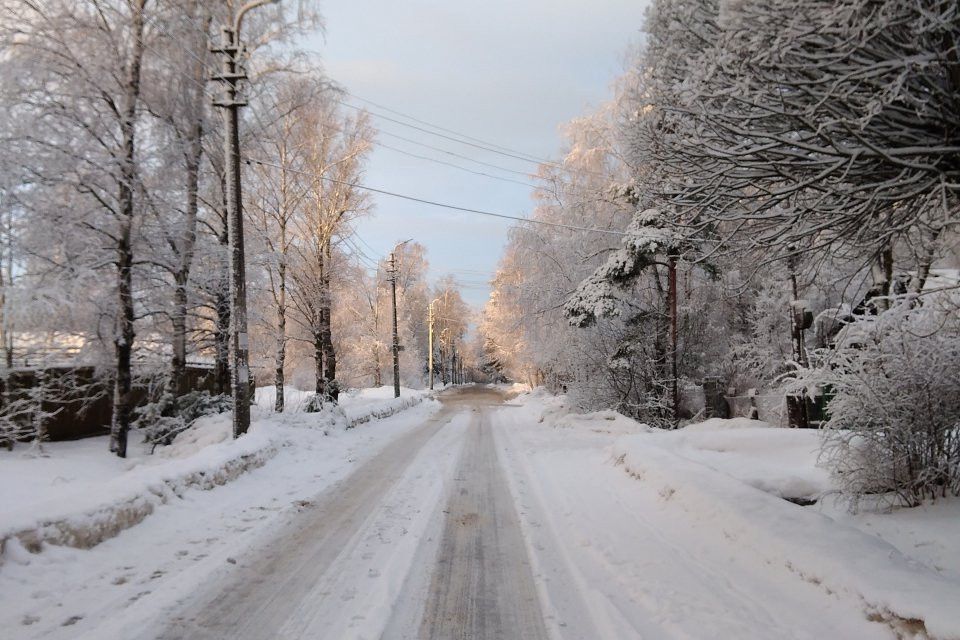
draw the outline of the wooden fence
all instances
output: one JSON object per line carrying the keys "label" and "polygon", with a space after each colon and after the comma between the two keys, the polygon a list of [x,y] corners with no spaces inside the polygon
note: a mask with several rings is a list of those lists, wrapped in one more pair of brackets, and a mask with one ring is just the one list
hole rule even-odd
{"label": "wooden fence", "polygon": [[[0,405],[24,397],[43,384],[45,388],[41,411],[51,415],[44,422],[47,439],[51,441],[71,440],[109,433],[113,407],[113,378],[91,367],[71,367],[59,366],[40,369],[15,369],[0,377]],[[142,406],[155,399],[156,393],[165,378],[166,372],[158,371],[154,373],[141,373],[134,378],[133,401],[135,406]],[[216,392],[216,382],[213,368],[187,366],[187,389]]]}

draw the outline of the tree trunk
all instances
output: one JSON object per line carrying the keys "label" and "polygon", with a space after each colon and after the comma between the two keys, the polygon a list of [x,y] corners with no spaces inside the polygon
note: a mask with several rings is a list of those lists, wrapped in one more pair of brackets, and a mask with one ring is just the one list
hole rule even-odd
{"label": "tree trunk", "polygon": [[279,246],[280,254],[277,269],[276,289],[274,299],[277,314],[275,368],[275,386],[276,396],[274,409],[278,413],[283,413],[285,402],[285,379],[284,375],[286,340],[286,285],[288,245],[287,234],[287,222],[290,216],[289,201],[289,192],[286,166],[288,162],[285,150],[283,147],[280,155],[281,161],[280,208],[277,218],[279,225]]}
{"label": "tree trunk", "polygon": [[284,386],[285,382],[284,373],[286,337],[286,295],[285,278],[286,272],[285,265],[282,261],[278,269],[279,288],[277,306],[277,338],[275,361],[275,381],[276,397],[274,410],[281,414],[284,409]]}
{"label": "tree trunk", "polygon": [[324,368],[324,386],[326,395],[328,399],[334,402],[338,402],[339,392],[336,380],[336,371],[337,363],[335,351],[332,341],[331,320],[331,313],[329,307],[322,311],[322,326],[321,333],[323,346]]}
{"label": "tree trunk", "polygon": [[891,293],[893,274],[893,250],[892,245],[888,242],[881,251],[874,266],[873,272],[874,280],[874,287],[877,292],[879,297],[876,301],[876,308],[881,312],[890,309],[890,301],[889,297]]}
{"label": "tree trunk", "polygon": [[132,380],[131,357],[135,338],[132,287],[132,266],[131,233],[130,222],[126,221],[121,233],[117,259],[118,271],[117,287],[118,295],[118,328],[115,343],[116,364],[111,435],[111,450],[121,458],[126,457],[127,438],[132,412],[131,394],[132,388]]}
{"label": "tree trunk", "polygon": [[439,350],[439,368],[441,376],[441,382],[444,386],[447,384],[447,374],[445,360],[446,351],[444,346],[442,344]]}
{"label": "tree trunk", "polygon": [[[188,147],[185,157],[185,182],[186,200],[184,225],[178,247],[179,263],[175,278],[173,323],[171,388],[175,395],[180,396],[188,392],[186,371],[187,343],[188,287],[195,250],[197,233],[199,177],[203,148],[203,107],[204,93],[200,89],[206,82],[206,69],[198,55],[193,74],[196,86],[192,88],[190,114],[193,120],[188,133]],[[208,30],[211,19],[207,14],[204,23],[204,34]]]}
{"label": "tree trunk", "polygon": [[910,293],[918,294],[921,293],[929,276],[930,270],[936,256],[939,238],[942,232],[942,228],[938,228],[924,238],[921,256],[918,257],[916,274],[911,280],[909,289]]}
{"label": "tree trunk", "polygon": [[6,289],[13,286],[12,249],[12,213],[8,211],[3,234],[5,244],[3,253],[0,257],[0,346],[4,353],[4,362],[7,369],[11,369],[13,365],[13,345],[12,328],[7,306]]}
{"label": "tree trunk", "polygon": [[677,260],[676,256],[669,256],[668,261],[668,299],[670,334],[670,364],[672,407],[672,415],[675,428],[679,419],[679,400],[677,354],[677,327],[678,323],[677,310]]}
{"label": "tree trunk", "polygon": [[275,372],[274,376],[276,395],[274,410],[278,413],[284,412],[285,395],[284,387],[285,381],[284,376],[285,350],[282,344],[278,344],[278,349],[276,357]]}
{"label": "tree trunk", "polygon": [[315,364],[315,394],[321,397],[325,395],[324,359],[324,344],[323,337],[320,331],[315,331],[313,335],[314,354]]}
{"label": "tree trunk", "polygon": [[216,312],[216,325],[214,333],[215,351],[215,377],[218,394],[229,394],[231,385],[229,360],[230,316],[229,298],[225,291],[217,291],[215,300]]}
{"label": "tree trunk", "polygon": [[332,262],[331,240],[328,236],[324,245],[324,272],[322,276],[321,325],[321,334],[323,342],[325,390],[328,399],[336,403],[339,397],[339,390],[336,375],[337,360],[332,338],[332,293],[329,269]]}
{"label": "tree trunk", "polygon": [[120,217],[120,231],[117,244],[117,267],[118,325],[115,340],[116,362],[113,417],[111,428],[111,449],[120,457],[126,457],[127,439],[132,413],[131,391],[132,387],[131,357],[135,340],[132,280],[133,253],[132,248],[132,231],[135,208],[134,198],[135,194],[136,163],[135,152],[136,114],[140,91],[140,76],[144,44],[143,40],[145,0],[141,0],[133,5],[132,28],[133,44],[129,59],[124,109],[121,121],[122,150],[118,191],[118,201]]}
{"label": "tree trunk", "polygon": [[184,273],[182,266],[175,276],[174,307],[172,318],[172,352],[170,390],[175,396],[181,396],[187,392],[186,367],[186,320],[188,299],[187,294],[187,283],[188,273]]}

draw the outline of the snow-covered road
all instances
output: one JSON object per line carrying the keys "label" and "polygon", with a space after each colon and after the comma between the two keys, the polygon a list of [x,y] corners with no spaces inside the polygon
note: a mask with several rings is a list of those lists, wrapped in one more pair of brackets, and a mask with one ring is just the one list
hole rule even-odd
{"label": "snow-covered road", "polygon": [[[627,434],[642,434],[646,428],[611,412],[583,418],[554,412],[536,397],[505,403],[502,390],[474,387],[444,392],[439,410],[435,403],[339,436],[283,451],[267,465],[222,488],[185,495],[183,504],[166,506],[146,522],[88,551],[50,549],[0,570],[0,593],[11,594],[22,621],[6,616],[13,637],[124,639],[433,639],[808,638],[896,638],[923,629],[908,618],[892,619],[853,591],[832,589],[798,565],[789,551],[775,558],[752,547],[724,504],[690,507],[683,484],[652,483],[627,473],[612,444]],[[205,509],[223,524],[199,523],[193,531],[179,510],[197,518]],[[57,571],[63,571],[67,588],[56,588]],[[675,482],[703,482],[690,472]],[[794,513],[808,515],[802,508],[778,500]],[[838,576],[850,568],[838,554]],[[270,526],[255,524],[274,509]]]}
{"label": "snow-covered road", "polygon": [[217,573],[170,611],[165,621],[141,634],[145,638],[181,639],[350,638],[548,638],[515,507],[493,443],[489,415],[503,399],[498,391],[474,387],[444,396],[442,410],[354,470],[352,474],[308,502],[298,516],[227,569]]}
{"label": "snow-covered road", "polygon": [[275,535],[255,547],[223,575],[216,575],[195,593],[185,595],[183,608],[175,609],[165,629],[148,633],[144,637],[177,638],[228,638],[235,639],[345,637],[367,636],[369,626],[376,626],[387,613],[400,581],[395,577],[405,575],[432,508],[438,498],[459,440],[465,415],[450,402],[441,411],[399,439],[312,500],[304,501],[302,511]]}
{"label": "snow-covered road", "polygon": [[[412,626],[405,630],[400,625],[389,627],[384,636],[434,639],[461,638],[520,638],[535,640],[548,638],[513,497],[510,493],[491,433],[490,407],[499,404],[500,395],[488,390],[475,390],[463,398],[471,400],[473,416],[469,425],[453,484],[444,511],[444,523],[427,593],[416,635]],[[406,588],[422,593],[422,588],[413,578]],[[406,612],[399,609],[397,617],[402,620],[421,607]]]}

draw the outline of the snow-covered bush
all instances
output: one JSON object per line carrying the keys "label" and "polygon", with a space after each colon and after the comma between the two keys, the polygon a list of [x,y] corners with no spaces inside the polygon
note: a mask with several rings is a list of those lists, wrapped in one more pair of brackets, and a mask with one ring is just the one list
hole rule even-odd
{"label": "snow-covered bush", "polygon": [[915,506],[927,499],[960,494],[960,312],[956,304],[940,298],[918,308],[908,300],[876,317],[859,321],[848,328],[856,333],[855,346],[840,348],[806,378],[830,387],[835,395],[829,404],[830,419],[826,424],[823,455],[840,488],[854,506],[867,494],[881,494],[893,504]]}
{"label": "snow-covered bush", "polygon": [[[308,400],[303,409],[304,413],[319,413],[323,411],[326,405],[334,405],[338,404],[332,398],[329,392],[324,394],[313,394]],[[339,392],[339,387],[337,381],[333,380],[329,384],[328,390]]]}
{"label": "snow-covered bush", "polygon": [[43,419],[40,404],[33,396],[33,393],[24,396],[7,399],[0,403],[0,446],[11,450],[16,442],[31,439],[39,439],[41,435],[38,425],[42,424]]}
{"label": "snow-covered bush", "polygon": [[178,397],[170,393],[164,393],[158,401],[147,404],[134,410],[137,416],[132,426],[143,431],[146,442],[155,445],[169,445],[178,434],[186,430],[199,418],[232,410],[232,399],[227,394],[213,395],[206,391],[194,391]]}

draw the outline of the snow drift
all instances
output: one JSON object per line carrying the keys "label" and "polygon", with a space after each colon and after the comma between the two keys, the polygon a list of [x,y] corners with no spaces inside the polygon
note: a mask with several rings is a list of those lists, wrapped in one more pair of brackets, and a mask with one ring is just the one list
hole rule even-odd
{"label": "snow drift", "polygon": [[960,638],[960,586],[907,557],[888,543],[841,524],[821,514],[799,507],[730,476],[688,459],[654,443],[656,435],[642,435],[620,437],[613,448],[615,459],[633,477],[649,485],[684,511],[704,530],[712,530],[739,545],[751,549],[771,566],[779,566],[830,592],[843,592],[860,598],[868,618],[884,621],[901,633],[911,635],[921,631],[932,638]]}

